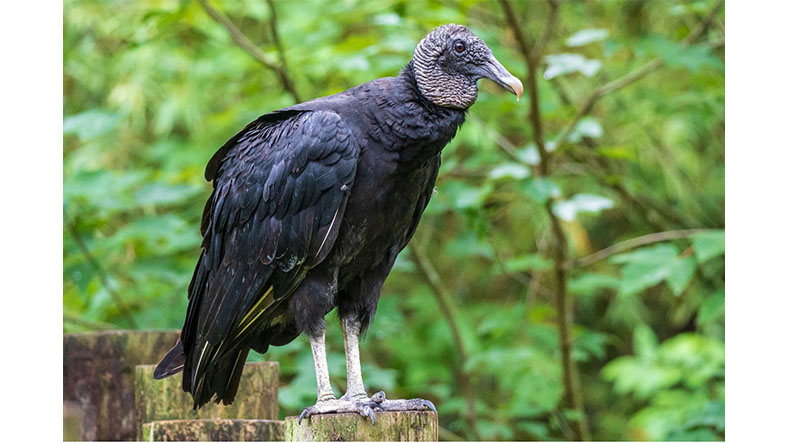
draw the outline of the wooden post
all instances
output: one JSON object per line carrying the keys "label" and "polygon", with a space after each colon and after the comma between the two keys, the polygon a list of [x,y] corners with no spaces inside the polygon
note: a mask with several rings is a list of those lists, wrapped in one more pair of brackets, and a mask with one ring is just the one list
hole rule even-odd
{"label": "wooden post", "polygon": [[147,441],[283,441],[283,422],[278,420],[236,419],[200,419],[198,420],[176,420],[156,421],[144,424],[142,430],[142,440]]}
{"label": "wooden post", "polygon": [[134,367],[139,364],[154,364],[175,344],[180,334],[177,330],[141,331],[113,330],[100,332],[63,335],[63,401],[79,409],[81,413],[68,413],[81,417],[81,423],[75,428],[80,430],[80,436],[68,436],[77,440],[91,440],[130,441],[136,438],[134,391]]}
{"label": "wooden post", "polygon": [[[138,440],[148,438],[142,427],[147,423],[168,420],[177,420],[194,421],[198,419],[255,419],[278,420],[278,385],[279,367],[278,362],[246,363],[241,378],[238,392],[233,403],[228,406],[209,403],[196,411],[192,409],[193,403],[192,397],[182,389],[182,375],[178,374],[161,380],[153,380],[154,365],[141,365],[136,367],[135,394]],[[192,432],[196,435],[202,432],[210,432],[204,423],[196,422],[196,427]],[[224,425],[218,429],[227,431],[231,429]],[[179,424],[181,428],[187,425]]]}
{"label": "wooden post", "polygon": [[366,417],[351,413],[315,415],[298,423],[298,417],[286,417],[284,441],[305,441],[309,442],[324,441],[438,441],[438,415],[430,411],[408,411],[406,412],[375,412],[376,422],[373,426],[371,420]]}
{"label": "wooden post", "polygon": [[67,401],[63,403],[63,441],[79,441],[82,437],[82,431],[83,413],[78,403],[71,401]]}

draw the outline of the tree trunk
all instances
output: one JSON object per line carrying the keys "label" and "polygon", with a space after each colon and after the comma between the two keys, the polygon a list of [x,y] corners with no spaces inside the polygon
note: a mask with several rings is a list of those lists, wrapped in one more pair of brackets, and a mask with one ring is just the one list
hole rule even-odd
{"label": "tree trunk", "polygon": [[197,420],[174,420],[156,421],[144,424],[142,430],[142,436],[145,441],[282,441],[283,435],[284,422],[277,420],[239,419],[201,419]]}
{"label": "tree trunk", "polygon": [[255,419],[278,420],[278,385],[279,367],[278,362],[247,363],[243,370],[237,395],[233,403],[228,406],[209,403],[196,411],[192,409],[193,403],[192,396],[181,388],[182,375],[178,374],[161,380],[153,380],[154,365],[141,365],[136,368],[135,388],[138,432],[138,440],[149,437],[143,430],[143,424],[165,420],[226,419]]}
{"label": "tree trunk", "polygon": [[317,415],[298,423],[298,417],[286,417],[284,441],[437,441],[438,437],[438,415],[432,412],[418,411],[409,411],[405,412],[375,412],[376,422],[374,426],[369,418],[350,413]]}
{"label": "tree trunk", "polygon": [[180,332],[173,330],[161,331],[132,331],[115,330],[101,332],[63,335],[63,401],[79,409],[79,413],[72,411],[68,415],[82,417],[78,426],[69,423],[69,430],[79,429],[79,435],[68,435],[77,440],[90,440],[131,441],[136,437],[134,393],[134,369],[135,365],[156,363],[177,341]]}

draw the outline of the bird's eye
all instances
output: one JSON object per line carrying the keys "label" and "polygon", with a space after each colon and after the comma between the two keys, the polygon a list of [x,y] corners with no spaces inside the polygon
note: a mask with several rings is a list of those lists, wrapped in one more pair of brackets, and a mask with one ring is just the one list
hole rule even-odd
{"label": "bird's eye", "polygon": [[464,43],[460,41],[454,43],[454,50],[458,53],[462,53],[466,48]]}

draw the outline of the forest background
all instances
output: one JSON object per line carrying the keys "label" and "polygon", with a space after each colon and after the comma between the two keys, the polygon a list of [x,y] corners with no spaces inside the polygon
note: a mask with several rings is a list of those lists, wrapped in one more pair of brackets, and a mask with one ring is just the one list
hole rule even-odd
{"label": "forest background", "polygon": [[[724,156],[725,124],[724,5],[718,1],[317,1],[102,1],[68,0],[64,3],[63,214],[63,332],[121,329],[181,328],[186,306],[186,289],[200,250],[199,217],[211,186],[203,180],[204,165],[223,142],[260,114],[312,98],[335,93],[377,77],[396,75],[410,58],[416,43],[435,26],[451,22],[464,24],[486,41],[502,64],[522,80],[527,90],[520,104],[491,82],[481,80],[479,97],[455,140],[445,149],[436,193],[411,244],[401,255],[385,286],[376,319],[361,348],[368,393],[383,390],[395,397],[425,397],[435,402],[441,414],[441,439],[526,440],[587,439],[722,440],[725,432],[724,253]],[[282,373],[280,401],[283,414],[294,414],[314,402],[315,382],[308,342],[302,339],[252,359],[279,360]],[[342,339],[334,314],[329,314],[329,364],[335,389],[344,389]]]}

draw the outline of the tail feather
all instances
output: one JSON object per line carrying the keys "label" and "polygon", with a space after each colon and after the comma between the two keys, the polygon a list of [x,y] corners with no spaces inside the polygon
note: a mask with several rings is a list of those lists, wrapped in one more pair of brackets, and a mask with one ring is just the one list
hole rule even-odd
{"label": "tail feather", "polygon": [[179,339],[176,344],[160,361],[154,371],[154,379],[159,380],[183,371],[185,360],[185,355],[182,343]]}
{"label": "tail feather", "polygon": [[193,407],[195,410],[211,400],[218,404],[230,405],[234,400],[238,390],[240,380],[249,350],[248,348],[243,348],[231,353],[209,364],[203,372],[197,376],[196,386],[192,393],[194,401]]}

